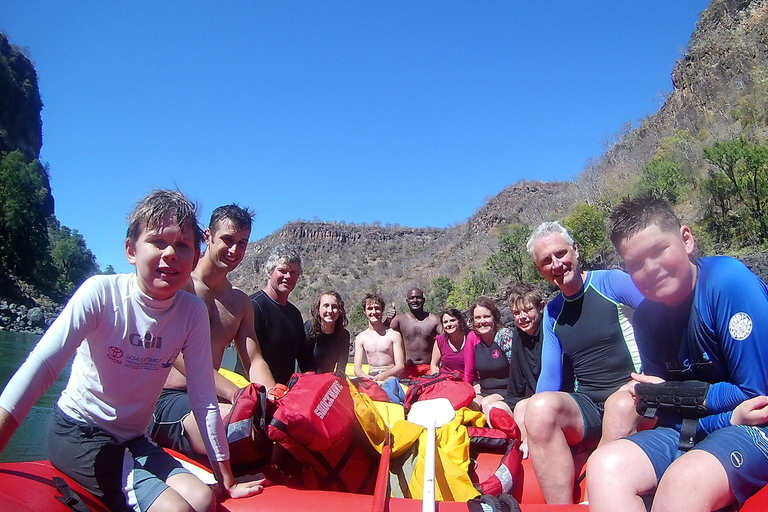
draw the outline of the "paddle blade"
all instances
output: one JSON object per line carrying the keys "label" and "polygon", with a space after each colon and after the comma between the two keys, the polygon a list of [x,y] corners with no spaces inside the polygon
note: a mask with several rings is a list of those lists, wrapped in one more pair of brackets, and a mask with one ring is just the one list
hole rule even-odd
{"label": "paddle blade", "polygon": [[414,403],[407,416],[407,421],[425,427],[439,427],[449,422],[454,418],[456,413],[450,401],[446,398],[437,398],[435,399],[425,400]]}

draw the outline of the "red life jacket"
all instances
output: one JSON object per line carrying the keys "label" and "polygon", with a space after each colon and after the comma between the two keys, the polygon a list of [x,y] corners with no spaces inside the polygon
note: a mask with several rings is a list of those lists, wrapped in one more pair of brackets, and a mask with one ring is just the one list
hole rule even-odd
{"label": "red life jacket", "polygon": [[475,397],[475,392],[472,385],[464,381],[456,374],[440,374],[420,377],[411,380],[407,391],[404,405],[406,410],[409,411],[415,401],[438,398],[448,398],[455,410],[466,407],[472,402]]}
{"label": "red life jacket", "polygon": [[[334,373],[310,373],[294,374],[288,384],[289,390],[284,396],[275,401],[276,409],[267,426],[267,435],[281,447],[272,461],[281,471],[307,488],[360,493],[373,493],[379,458],[378,452],[373,448],[356,420],[354,405],[346,379]],[[291,457],[300,464],[290,464],[285,452]]]}

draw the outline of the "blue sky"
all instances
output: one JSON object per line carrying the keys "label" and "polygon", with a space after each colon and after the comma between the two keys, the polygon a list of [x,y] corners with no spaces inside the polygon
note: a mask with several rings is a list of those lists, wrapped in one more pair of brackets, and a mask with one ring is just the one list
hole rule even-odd
{"label": "blue sky", "polygon": [[672,87],[670,73],[684,52],[706,0],[502,2],[434,1],[324,1],[320,2],[194,1],[67,2],[13,0],[0,3],[0,28],[14,44],[25,49],[36,66],[44,108],[42,161],[48,164],[58,220],[82,233],[102,268],[110,263],[119,271],[132,271],[122,251],[127,215],[137,200],[155,188],[177,187],[200,204],[204,225],[214,207],[234,201],[257,212],[251,239],[256,240],[297,219],[444,227],[465,221],[491,196],[521,179],[568,180],[577,175],[627,121],[634,122],[657,111]]}

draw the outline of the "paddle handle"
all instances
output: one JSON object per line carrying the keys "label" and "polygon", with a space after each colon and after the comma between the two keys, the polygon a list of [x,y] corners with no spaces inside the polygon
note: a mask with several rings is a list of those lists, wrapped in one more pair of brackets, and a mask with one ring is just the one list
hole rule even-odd
{"label": "paddle handle", "polygon": [[433,424],[427,427],[427,440],[425,458],[424,481],[424,485],[422,505],[422,512],[435,512],[435,428]]}

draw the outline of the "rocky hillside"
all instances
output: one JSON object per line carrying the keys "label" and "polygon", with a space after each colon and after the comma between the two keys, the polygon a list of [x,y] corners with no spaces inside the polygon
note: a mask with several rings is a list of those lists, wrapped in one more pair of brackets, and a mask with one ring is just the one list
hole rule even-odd
{"label": "rocky hillside", "polygon": [[324,290],[335,289],[348,301],[357,302],[369,291],[380,293],[388,300],[402,301],[408,289],[418,286],[426,289],[434,278],[440,276],[457,277],[469,267],[477,266],[498,248],[494,231],[501,226],[520,223],[531,224],[545,218],[557,217],[565,213],[570,205],[567,200],[575,188],[572,183],[521,182],[505,189],[481,208],[466,223],[446,229],[423,229],[314,222],[292,222],[267,237],[250,244],[244,260],[236,271],[231,274],[233,283],[251,294],[262,288],[265,281],[263,266],[271,249],[280,242],[295,243],[301,250],[306,271],[292,297],[306,315],[311,301]]}
{"label": "rocky hillside", "polygon": [[[758,126],[765,126],[768,97],[768,0],[714,0],[701,15],[684,56],[676,65],[671,76],[673,89],[657,114],[640,121],[638,126],[628,130],[611,149],[586,167],[576,180],[581,199],[590,202],[600,202],[608,191],[620,189],[638,175],[651,157],[662,154],[682,163],[690,176],[698,176],[706,171],[700,148],[720,140],[730,140],[746,133],[756,139],[765,139],[768,134],[760,128],[757,133],[748,133]],[[677,135],[677,139],[664,141]]]}
{"label": "rocky hillside", "polygon": [[[447,229],[415,229],[304,222],[291,223],[272,235],[250,244],[246,260],[233,276],[234,282],[250,294],[264,285],[263,264],[270,249],[279,242],[290,242],[300,247],[305,258],[305,274],[293,297],[306,318],[311,300],[324,289],[335,288],[350,302],[358,302],[366,292],[375,291],[400,303],[411,286],[427,287],[434,277],[445,276],[455,279],[471,268],[478,268],[497,248],[496,232],[499,227],[511,224],[536,225],[542,220],[562,218],[579,202],[604,204],[611,190],[623,190],[642,170],[645,164],[667,144],[665,140],[684,130],[699,144],[677,144],[676,151],[690,152],[682,156],[690,165],[689,173],[702,172],[701,144],[737,136],[749,127],[733,112],[752,103],[765,110],[765,101],[760,105],[760,95],[768,79],[768,0],[714,0],[702,15],[685,54],[672,72],[673,90],[658,113],[629,128],[605,154],[588,165],[573,182],[553,182],[522,181],[505,188],[464,223]],[[690,205],[680,213],[684,217],[694,217],[695,206]],[[758,272],[765,265],[760,254],[755,261]]]}

